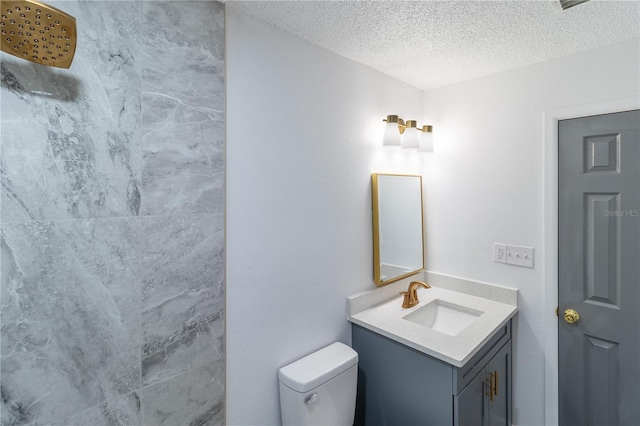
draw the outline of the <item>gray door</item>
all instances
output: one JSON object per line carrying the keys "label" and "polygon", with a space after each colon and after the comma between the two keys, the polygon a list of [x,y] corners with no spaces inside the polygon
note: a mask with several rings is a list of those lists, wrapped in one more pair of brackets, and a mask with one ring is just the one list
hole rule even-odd
{"label": "gray door", "polygon": [[[559,126],[559,419],[561,425],[640,425],[640,111],[627,112],[560,121]],[[565,320],[565,310],[575,310],[580,318],[572,324]]]}

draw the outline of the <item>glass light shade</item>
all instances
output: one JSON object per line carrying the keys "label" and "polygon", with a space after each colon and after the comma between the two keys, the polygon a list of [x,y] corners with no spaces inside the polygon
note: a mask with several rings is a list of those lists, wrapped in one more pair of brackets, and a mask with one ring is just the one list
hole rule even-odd
{"label": "glass light shade", "polygon": [[425,131],[421,133],[420,141],[420,145],[418,150],[421,152],[433,152],[434,150],[434,143],[433,134],[434,133]]}
{"label": "glass light shade", "polygon": [[413,127],[407,127],[402,138],[402,147],[409,149],[417,149],[419,145],[419,137],[417,128]]}
{"label": "glass light shade", "polygon": [[397,147],[401,147],[401,137],[398,125],[398,123],[393,123],[391,122],[386,125],[384,134],[383,139],[383,146]]}

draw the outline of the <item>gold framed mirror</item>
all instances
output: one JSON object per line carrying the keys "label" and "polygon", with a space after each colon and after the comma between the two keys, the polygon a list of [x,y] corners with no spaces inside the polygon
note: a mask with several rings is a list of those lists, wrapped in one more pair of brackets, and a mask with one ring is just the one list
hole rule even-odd
{"label": "gold framed mirror", "polygon": [[373,173],[372,178],[373,238],[374,270],[374,283],[379,286],[393,282],[420,272],[424,269],[424,240],[423,215],[422,177],[418,175],[407,175],[377,174]]}

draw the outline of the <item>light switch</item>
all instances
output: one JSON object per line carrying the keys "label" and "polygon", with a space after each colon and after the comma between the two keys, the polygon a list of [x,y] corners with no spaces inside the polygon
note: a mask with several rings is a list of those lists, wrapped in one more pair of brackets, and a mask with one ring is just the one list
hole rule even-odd
{"label": "light switch", "polygon": [[534,249],[531,247],[508,245],[506,247],[506,263],[513,265],[526,267],[533,268],[534,262]]}

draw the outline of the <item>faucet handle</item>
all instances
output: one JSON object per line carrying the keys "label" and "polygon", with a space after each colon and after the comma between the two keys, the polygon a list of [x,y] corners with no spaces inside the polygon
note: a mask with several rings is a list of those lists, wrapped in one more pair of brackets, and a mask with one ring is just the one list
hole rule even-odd
{"label": "faucet handle", "polygon": [[402,303],[402,308],[409,308],[413,306],[410,293],[406,291],[401,291],[403,292],[398,293],[404,295],[403,304]]}
{"label": "faucet handle", "polygon": [[400,294],[401,294],[405,297],[402,301],[402,307],[406,309],[414,307],[416,304],[415,300],[414,302],[414,297],[411,292],[407,291],[401,291]]}

